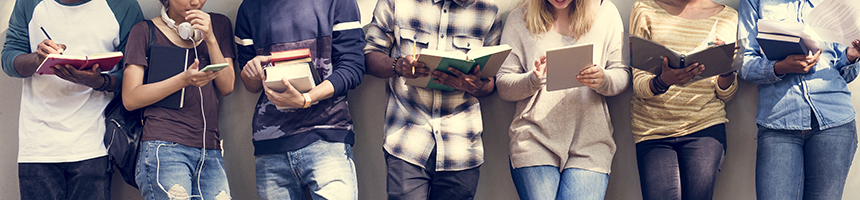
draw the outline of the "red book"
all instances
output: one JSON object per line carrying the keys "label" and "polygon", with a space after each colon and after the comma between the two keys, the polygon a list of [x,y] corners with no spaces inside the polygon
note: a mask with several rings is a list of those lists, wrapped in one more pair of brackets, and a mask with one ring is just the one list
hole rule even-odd
{"label": "red book", "polygon": [[91,69],[94,64],[99,64],[99,68],[103,71],[108,71],[114,68],[114,67],[123,57],[122,52],[111,52],[107,53],[95,54],[87,56],[78,56],[54,54],[49,54],[36,71],[36,73],[41,75],[50,74],[52,75],[51,67],[58,65],[64,65],[69,64],[79,70],[84,70]]}
{"label": "red book", "polygon": [[301,48],[303,49],[298,49],[282,51],[274,52],[271,53],[271,62],[275,62],[292,60],[310,57],[311,56],[310,51],[308,48]]}

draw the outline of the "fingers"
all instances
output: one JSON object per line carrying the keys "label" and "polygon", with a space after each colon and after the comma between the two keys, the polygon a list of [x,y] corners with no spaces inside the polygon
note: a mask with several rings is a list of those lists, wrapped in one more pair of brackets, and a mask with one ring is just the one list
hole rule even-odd
{"label": "fingers", "polygon": [[49,54],[58,54],[62,53],[57,49],[61,49],[61,47],[53,42],[54,41],[48,40],[46,39],[37,45],[37,49],[36,52],[43,60]]}
{"label": "fingers", "polygon": [[856,50],[860,51],[860,39],[858,39],[854,41],[853,40],[852,45],[855,49]]}
{"label": "fingers", "polygon": [[471,73],[470,74],[480,78],[481,76],[481,67],[480,65],[476,65],[473,69]]}
{"label": "fingers", "polygon": [[93,73],[97,74],[101,73],[101,71],[99,63],[97,63],[93,65],[91,71]]}
{"label": "fingers", "polygon": [[452,72],[452,75],[453,73],[455,77],[466,77],[467,75],[462,72],[461,71],[457,69],[452,67],[448,67],[448,71]]}
{"label": "fingers", "polygon": [[667,57],[663,57],[663,61],[662,68],[664,72],[670,69],[668,65],[668,59]]}
{"label": "fingers", "polygon": [[43,40],[43,44],[44,44],[48,47],[50,47],[51,52],[54,53],[60,53],[61,49],[65,49],[60,47],[62,46],[58,45],[51,40]]}
{"label": "fingers", "polygon": [[534,72],[537,77],[540,77],[545,75],[546,73],[546,55],[541,55],[539,59],[534,62],[535,68]]}
{"label": "fingers", "polygon": [[420,77],[425,77],[431,75],[429,74],[432,70],[426,66],[424,62],[416,61],[412,63],[415,68],[415,76]]}
{"label": "fingers", "polygon": [[242,72],[246,77],[253,78],[261,80],[264,79],[264,74],[263,70],[262,63],[268,63],[269,58],[265,56],[258,56],[248,61],[243,68]]}
{"label": "fingers", "polygon": [[717,45],[721,45],[725,44],[725,41],[721,40],[718,36],[715,38],[714,44]]}
{"label": "fingers", "polygon": [[821,56],[822,51],[820,48],[813,56],[811,60],[810,60],[811,62],[808,61],[810,64],[815,63],[820,59],[820,54]]}
{"label": "fingers", "polygon": [[684,68],[685,72],[691,72],[695,70],[699,67],[699,63],[695,62],[689,65]]}
{"label": "fingers", "polygon": [[281,80],[283,84],[287,87],[287,90],[284,92],[289,92],[293,93],[293,91],[297,92],[297,91],[286,78],[282,78]]}
{"label": "fingers", "polygon": [[72,66],[67,64],[68,65],[55,65],[55,66],[51,68],[53,73],[58,76],[65,79],[71,77],[71,73],[69,72],[69,68],[72,68]]}

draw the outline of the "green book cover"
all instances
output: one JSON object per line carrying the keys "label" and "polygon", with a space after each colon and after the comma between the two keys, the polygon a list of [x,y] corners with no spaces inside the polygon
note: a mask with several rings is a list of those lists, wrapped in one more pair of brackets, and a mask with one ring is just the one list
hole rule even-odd
{"label": "green book cover", "polygon": [[[495,46],[475,48],[467,53],[455,52],[444,52],[432,50],[422,50],[418,57],[418,61],[423,63],[433,71],[441,71],[453,75],[447,68],[452,67],[466,74],[470,73],[475,66],[481,66],[481,70],[482,78],[493,77],[509,54],[511,49],[508,45]],[[406,79],[406,84],[414,86],[447,91],[453,91],[456,89],[434,82],[435,79],[428,76],[414,79]]]}

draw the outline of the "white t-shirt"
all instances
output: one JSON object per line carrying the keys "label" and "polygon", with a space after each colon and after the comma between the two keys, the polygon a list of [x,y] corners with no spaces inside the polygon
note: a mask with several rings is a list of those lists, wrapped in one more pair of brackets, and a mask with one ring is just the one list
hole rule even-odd
{"label": "white t-shirt", "polygon": [[[105,130],[103,110],[115,94],[107,92],[96,91],[89,87],[64,80],[54,75],[35,75],[24,78],[19,123],[19,144],[18,163],[51,163],[80,161],[107,155],[103,139]],[[36,6],[28,26],[31,52],[35,52],[39,43],[47,38],[39,28],[40,24],[55,42],[67,45],[64,55],[85,55],[115,51],[120,42],[120,26],[114,14],[105,0],[93,0],[82,4],[70,6],[60,4],[53,0],[43,0]]]}

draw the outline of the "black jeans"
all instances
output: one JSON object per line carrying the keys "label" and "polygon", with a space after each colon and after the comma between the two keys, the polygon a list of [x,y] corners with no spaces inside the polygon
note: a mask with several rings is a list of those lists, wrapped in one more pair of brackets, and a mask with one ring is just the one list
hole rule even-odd
{"label": "black jeans", "polygon": [[81,161],[62,163],[18,163],[18,170],[19,182],[21,199],[32,200],[61,200],[65,199],[74,200],[110,200],[110,194],[111,174],[108,170],[108,160],[106,156]]}
{"label": "black jeans", "polygon": [[670,200],[674,199],[697,200],[707,200],[712,199],[716,179],[725,156],[726,142],[725,124],[719,124],[685,136],[642,141],[636,144],[637,160],[640,177],[640,183],[644,200]]}
{"label": "black jeans", "polygon": [[389,200],[398,200],[403,199],[407,200],[416,199],[445,200],[469,200],[473,199],[476,192],[480,173],[479,170],[480,166],[460,171],[435,171],[436,150],[435,147],[425,165],[426,169],[416,165],[407,162],[385,152],[385,156],[387,168],[387,192]]}

